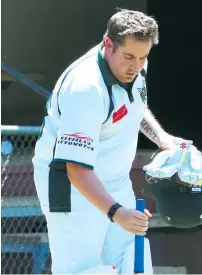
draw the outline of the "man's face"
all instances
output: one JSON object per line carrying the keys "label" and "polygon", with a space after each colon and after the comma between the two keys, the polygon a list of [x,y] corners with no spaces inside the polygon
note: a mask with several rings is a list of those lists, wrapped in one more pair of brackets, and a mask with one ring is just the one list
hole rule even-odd
{"label": "man's face", "polygon": [[127,83],[132,82],[137,75],[142,69],[149,53],[152,46],[152,42],[150,41],[139,41],[134,38],[135,37],[128,36],[125,40],[123,45],[118,46],[116,50],[114,52],[114,45],[108,37],[105,43],[105,48],[107,52],[108,56],[108,63],[111,70],[115,77],[120,81],[124,83]]}

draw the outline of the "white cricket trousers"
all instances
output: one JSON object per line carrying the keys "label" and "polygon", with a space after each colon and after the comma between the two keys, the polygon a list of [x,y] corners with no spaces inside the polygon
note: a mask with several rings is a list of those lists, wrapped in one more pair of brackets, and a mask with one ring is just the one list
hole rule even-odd
{"label": "white cricket trousers", "polygon": [[[42,210],[46,217],[48,230],[49,242],[52,260],[52,274],[78,274],[86,269],[96,266],[100,264],[116,266],[120,274],[133,274],[134,258],[134,235],[121,228],[118,224],[110,222],[107,216],[95,207],[82,196],[82,203],[78,202],[81,206],[78,212],[66,213],[50,213],[48,207],[43,206],[48,202],[43,201],[48,199],[44,197],[46,188],[43,182],[39,183],[37,180],[38,176],[35,175],[35,183],[40,202],[41,202]],[[127,181],[124,190],[113,192],[110,194],[121,204],[126,207],[135,209],[135,197],[132,188],[131,182]],[[145,273],[149,274],[153,273],[152,268],[151,256],[149,242],[146,238],[145,240]]]}

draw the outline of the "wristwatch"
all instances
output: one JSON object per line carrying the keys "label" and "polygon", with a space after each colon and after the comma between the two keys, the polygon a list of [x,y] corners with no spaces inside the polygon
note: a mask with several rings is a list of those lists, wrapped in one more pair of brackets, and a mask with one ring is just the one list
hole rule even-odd
{"label": "wristwatch", "polygon": [[115,222],[113,220],[113,216],[114,216],[118,208],[123,207],[123,206],[118,203],[117,203],[113,205],[112,205],[109,210],[107,216],[108,214],[108,218],[109,218],[111,222]]}

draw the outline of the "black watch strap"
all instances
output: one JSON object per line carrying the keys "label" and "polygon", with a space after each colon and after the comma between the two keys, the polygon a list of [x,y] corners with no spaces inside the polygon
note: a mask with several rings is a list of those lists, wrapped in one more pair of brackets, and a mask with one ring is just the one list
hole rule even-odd
{"label": "black watch strap", "polygon": [[118,203],[115,203],[117,204],[112,205],[109,210],[108,213],[108,217],[112,223],[113,221],[114,223],[113,218],[113,217],[116,212],[118,208],[123,207],[123,206]]}

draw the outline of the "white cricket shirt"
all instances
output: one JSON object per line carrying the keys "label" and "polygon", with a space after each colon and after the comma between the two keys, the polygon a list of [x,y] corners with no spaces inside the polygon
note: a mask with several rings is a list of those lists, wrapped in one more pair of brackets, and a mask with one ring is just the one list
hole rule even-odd
{"label": "white cricket shirt", "polygon": [[59,79],[49,100],[47,106],[47,115],[44,120],[41,135],[36,145],[33,161],[34,165],[47,167],[52,165],[58,167],[63,163],[69,162],[79,164],[94,170],[96,174],[108,190],[113,189],[121,189],[123,178],[128,177],[135,156],[140,125],[143,118],[147,102],[147,96],[145,78],[145,70],[142,71],[131,85],[131,88],[127,91],[124,87],[112,74],[107,63],[102,56],[100,46],[96,46],[66,69]]}

